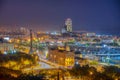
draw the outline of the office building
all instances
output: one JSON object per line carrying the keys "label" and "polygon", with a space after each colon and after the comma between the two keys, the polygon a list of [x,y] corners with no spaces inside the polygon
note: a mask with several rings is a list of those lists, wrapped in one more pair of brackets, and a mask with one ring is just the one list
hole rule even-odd
{"label": "office building", "polygon": [[67,32],[72,32],[72,20],[69,18],[68,17],[65,21],[65,27]]}

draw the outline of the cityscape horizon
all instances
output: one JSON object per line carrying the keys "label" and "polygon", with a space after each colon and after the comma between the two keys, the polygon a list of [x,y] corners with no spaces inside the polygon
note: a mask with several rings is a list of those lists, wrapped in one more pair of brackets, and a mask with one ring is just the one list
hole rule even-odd
{"label": "cityscape horizon", "polygon": [[120,0],[0,0],[0,80],[120,80],[120,30]]}

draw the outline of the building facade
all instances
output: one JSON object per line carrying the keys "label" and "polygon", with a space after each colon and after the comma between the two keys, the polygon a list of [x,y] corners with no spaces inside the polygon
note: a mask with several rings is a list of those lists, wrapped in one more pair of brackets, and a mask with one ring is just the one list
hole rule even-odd
{"label": "building facade", "polygon": [[73,67],[74,65],[74,53],[73,52],[61,51],[63,52],[56,50],[50,50],[49,53],[49,58],[48,58],[50,61],[58,64],[61,65],[68,67]]}

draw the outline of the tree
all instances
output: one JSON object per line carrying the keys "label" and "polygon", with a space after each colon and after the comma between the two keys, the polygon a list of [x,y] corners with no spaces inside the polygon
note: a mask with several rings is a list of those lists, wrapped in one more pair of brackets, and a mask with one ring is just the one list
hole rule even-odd
{"label": "tree", "polygon": [[114,79],[110,78],[106,75],[102,73],[98,72],[94,74],[93,80],[112,80]]}
{"label": "tree", "polygon": [[117,74],[120,74],[120,68],[113,66],[107,66],[105,67],[104,68],[104,72],[102,73],[113,79],[120,78],[120,75]]}

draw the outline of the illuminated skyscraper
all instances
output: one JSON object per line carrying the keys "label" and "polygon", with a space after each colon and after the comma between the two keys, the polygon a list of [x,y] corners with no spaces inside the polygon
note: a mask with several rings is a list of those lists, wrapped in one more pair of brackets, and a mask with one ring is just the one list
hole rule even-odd
{"label": "illuminated skyscraper", "polygon": [[67,32],[72,32],[72,20],[69,18],[67,18],[65,22],[65,24]]}

